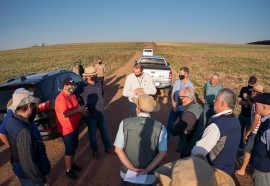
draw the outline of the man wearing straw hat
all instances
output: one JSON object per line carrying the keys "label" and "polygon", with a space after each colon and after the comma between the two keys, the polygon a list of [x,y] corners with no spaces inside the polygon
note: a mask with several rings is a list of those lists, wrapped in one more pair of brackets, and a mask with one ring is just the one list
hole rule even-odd
{"label": "man wearing straw hat", "polygon": [[261,123],[254,141],[254,147],[252,151],[252,157],[254,170],[253,175],[253,182],[254,186],[270,185],[270,93],[262,93],[252,98],[253,103],[254,102],[255,102],[256,112],[257,113],[261,116]]}
{"label": "man wearing straw hat", "polygon": [[100,133],[105,150],[105,153],[115,155],[114,151],[112,150],[112,146],[109,139],[107,126],[105,114],[104,109],[104,98],[102,94],[103,92],[103,87],[101,82],[97,81],[97,72],[94,66],[85,67],[85,71],[83,75],[85,82],[78,86],[75,92],[76,95],[82,98],[82,102],[87,106],[88,110],[88,115],[84,116],[88,129],[88,135],[92,152],[93,158],[97,160],[100,156],[97,143],[96,136],[96,129],[98,129]]}
{"label": "man wearing straw hat", "polygon": [[155,173],[163,186],[235,186],[233,179],[229,175],[222,171],[216,168],[210,166],[206,159],[203,156],[197,155],[196,156],[192,156],[182,159],[168,163],[158,168]]}
{"label": "man wearing straw hat", "polygon": [[140,95],[139,97],[133,99],[134,103],[137,105],[136,109],[137,117],[127,118],[122,121],[119,126],[118,132],[114,143],[115,151],[119,158],[121,162],[121,170],[120,174],[122,178],[122,185],[138,185],[138,183],[130,183],[124,181],[127,171],[130,170],[135,172],[139,175],[147,175],[144,185],[151,185],[155,182],[156,178],[154,174],[154,171],[163,158],[167,155],[167,133],[165,127],[159,122],[152,119],[150,113],[158,111],[160,107],[159,103],[153,99],[153,97],[146,95]]}

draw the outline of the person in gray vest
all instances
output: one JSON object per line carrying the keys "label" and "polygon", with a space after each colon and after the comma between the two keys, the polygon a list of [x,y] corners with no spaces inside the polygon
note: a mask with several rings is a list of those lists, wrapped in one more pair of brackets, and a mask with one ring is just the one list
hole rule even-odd
{"label": "person in gray vest", "polygon": [[214,109],[216,113],[212,118],[208,127],[204,130],[202,138],[196,144],[193,148],[191,152],[192,155],[200,154],[207,157],[209,164],[223,171],[230,175],[234,174],[234,168],[237,152],[238,147],[240,142],[241,130],[241,126],[239,121],[237,117],[233,114],[233,110],[235,106],[236,102],[236,94],[232,90],[228,89],[221,89],[214,101]]}
{"label": "person in gray vest", "polygon": [[180,90],[180,91],[178,95],[178,104],[182,105],[184,107],[184,111],[180,118],[179,122],[175,123],[172,130],[172,135],[174,136],[179,135],[180,137],[179,146],[180,158],[184,158],[191,155],[191,150],[194,146],[198,140],[200,140],[204,130],[203,110],[202,108],[199,104],[194,102],[194,89],[190,87],[185,87]]}
{"label": "person in gray vest", "polygon": [[270,93],[262,93],[252,98],[253,103],[254,102],[255,102],[256,112],[257,113],[261,116],[261,124],[257,132],[254,143],[254,147],[251,153],[252,158],[253,162],[254,171],[253,174],[253,185],[256,186],[266,185],[270,185]]}
{"label": "person in gray vest", "polygon": [[137,117],[127,118],[121,121],[116,138],[114,143],[115,151],[119,158],[121,162],[121,170],[120,174],[122,178],[122,185],[140,185],[137,183],[131,183],[124,181],[127,171],[130,170],[135,172],[139,175],[143,175],[147,174],[146,179],[143,185],[151,185],[155,182],[156,178],[154,171],[157,167],[161,161],[167,154],[167,135],[166,128],[159,122],[151,118],[150,112],[157,112],[160,108],[159,103],[153,99],[153,97],[146,95],[140,95],[139,97],[133,99],[134,103],[138,106],[136,108]]}

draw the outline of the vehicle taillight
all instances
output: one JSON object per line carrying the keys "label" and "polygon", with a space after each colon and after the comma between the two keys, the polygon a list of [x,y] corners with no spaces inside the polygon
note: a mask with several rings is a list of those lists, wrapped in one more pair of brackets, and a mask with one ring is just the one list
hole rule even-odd
{"label": "vehicle taillight", "polygon": [[170,71],[169,74],[169,79],[172,79],[172,71]]}
{"label": "vehicle taillight", "polygon": [[38,110],[38,112],[46,111],[50,109],[50,107],[51,101],[45,101],[47,102],[43,102],[39,103],[37,108]]}

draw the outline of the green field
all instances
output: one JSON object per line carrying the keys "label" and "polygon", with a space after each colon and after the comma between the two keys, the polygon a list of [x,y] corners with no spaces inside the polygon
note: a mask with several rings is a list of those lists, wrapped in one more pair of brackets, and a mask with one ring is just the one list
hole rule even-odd
{"label": "green field", "polygon": [[0,72],[0,82],[2,83],[13,76],[35,72],[37,73],[60,69],[67,69],[72,70],[74,62],[80,58],[84,67],[97,63],[98,58],[102,58],[104,62],[107,66],[108,73],[110,73],[117,68],[123,63],[127,62],[134,54],[134,53],[143,49],[145,43],[141,43],[137,42],[131,43],[120,42],[118,43],[86,43],[72,44],[34,47],[28,48],[4,51],[0,51],[0,63],[1,67]]}
{"label": "green field", "polygon": [[[194,83],[198,97],[202,100],[202,88],[205,83],[214,71],[220,73],[220,80],[223,87],[232,89],[238,94],[242,86],[246,86],[249,75],[255,75],[258,79],[258,83],[262,84],[268,93],[270,90],[270,46],[250,45],[216,44],[198,43],[154,43],[155,55],[163,55],[171,65],[174,71],[174,80],[178,77],[177,70],[181,67],[186,66],[190,68],[190,80]],[[72,69],[73,63],[80,58],[84,67],[96,63],[97,59],[101,57],[106,64],[109,74],[113,71],[129,60],[137,51],[142,51],[146,43],[140,42],[126,43],[128,42],[118,43],[88,43],[46,46],[4,51],[0,51],[0,63],[1,67],[0,72],[1,73],[0,82],[3,82],[13,76],[20,74],[26,74],[30,72],[43,72],[58,69]]]}

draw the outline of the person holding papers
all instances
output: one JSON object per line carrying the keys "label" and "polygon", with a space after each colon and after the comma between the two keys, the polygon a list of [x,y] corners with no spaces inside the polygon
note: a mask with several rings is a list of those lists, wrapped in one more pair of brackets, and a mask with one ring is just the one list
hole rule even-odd
{"label": "person holding papers", "polygon": [[120,174],[122,178],[122,185],[153,185],[156,179],[154,171],[158,166],[162,159],[166,156],[167,152],[167,132],[165,127],[159,122],[151,118],[150,112],[157,112],[160,108],[160,104],[156,101],[151,96],[147,95],[141,95],[137,98],[132,98],[137,107],[136,108],[137,117],[127,118],[121,121],[116,138],[114,143],[115,151],[119,158],[121,162],[121,170]]}

